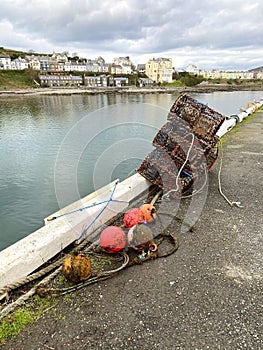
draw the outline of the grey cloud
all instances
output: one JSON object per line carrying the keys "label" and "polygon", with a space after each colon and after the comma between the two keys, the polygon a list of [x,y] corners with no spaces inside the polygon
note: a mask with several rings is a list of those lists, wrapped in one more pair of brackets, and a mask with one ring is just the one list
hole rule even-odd
{"label": "grey cloud", "polygon": [[[241,0],[225,1],[191,0],[187,1],[179,0],[105,0],[101,1],[87,0],[28,1],[24,0],[2,0],[1,5],[0,23],[3,29],[3,21],[12,23],[12,43],[17,38],[25,38],[26,45],[31,42],[37,50],[37,41],[49,48],[64,47],[71,48],[75,51],[97,52],[97,55],[112,53],[118,54],[124,52],[131,56],[150,55],[160,55],[175,54],[179,51],[185,53],[185,62],[188,57],[188,50],[198,54],[200,63],[206,59],[202,57],[202,51],[207,50],[219,57],[215,52],[220,49],[222,54],[227,55],[227,50],[244,52],[244,56],[250,55],[252,48],[255,48],[255,53],[263,47],[263,27],[261,19],[260,3],[253,0],[249,2]],[[240,62],[244,63],[241,56]],[[21,41],[18,46],[21,47]]]}

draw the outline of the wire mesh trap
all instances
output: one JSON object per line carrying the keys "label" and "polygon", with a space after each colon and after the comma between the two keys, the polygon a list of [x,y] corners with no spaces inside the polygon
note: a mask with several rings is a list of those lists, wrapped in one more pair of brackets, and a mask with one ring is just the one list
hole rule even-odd
{"label": "wire mesh trap", "polygon": [[216,133],[226,117],[204,104],[185,94],[178,97],[172,106],[167,117],[167,122],[157,133],[152,142],[155,149],[149,154],[144,159],[137,171],[153,184],[158,186],[165,192],[173,191],[173,195],[176,197],[186,196],[192,193],[194,187],[198,185],[204,177],[205,173],[212,167],[218,156],[218,151],[217,146],[218,140]]}

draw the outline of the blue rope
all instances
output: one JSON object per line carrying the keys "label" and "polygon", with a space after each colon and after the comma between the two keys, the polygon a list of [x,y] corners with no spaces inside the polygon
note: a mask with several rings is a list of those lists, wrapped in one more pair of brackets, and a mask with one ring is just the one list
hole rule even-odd
{"label": "blue rope", "polygon": [[105,201],[98,203],[99,204],[107,203],[105,205],[96,216],[89,225],[85,228],[81,234],[77,239],[78,240],[82,239],[86,234],[89,229],[96,221],[101,215],[103,213],[110,203],[111,202],[122,202],[129,203],[129,202],[121,200],[114,200],[113,197],[115,191],[117,186],[118,182],[116,182],[114,187],[112,191],[112,193],[109,199]]}
{"label": "blue rope", "polygon": [[[47,221],[51,221],[58,218],[74,213],[80,211],[80,212],[86,209],[88,209],[92,207],[96,207],[95,206],[103,204],[108,202],[109,200],[105,200],[106,201],[102,201],[97,203],[91,204],[91,205],[76,209],[72,211],[61,214],[57,216],[55,216],[49,219],[47,219]],[[128,203],[126,201],[118,200],[114,200],[117,202],[124,202]],[[113,190],[114,191],[115,191],[116,185],[115,183],[115,186]],[[110,202],[111,200],[110,198]],[[112,196],[111,197],[112,199]]]}

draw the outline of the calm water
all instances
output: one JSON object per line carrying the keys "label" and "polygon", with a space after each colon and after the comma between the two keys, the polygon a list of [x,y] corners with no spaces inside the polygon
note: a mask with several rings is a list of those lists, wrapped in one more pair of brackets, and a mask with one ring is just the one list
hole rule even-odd
{"label": "calm water", "polygon": [[[168,110],[177,96],[173,94],[157,94],[135,95],[112,95],[38,96],[0,99],[0,147],[1,161],[0,184],[0,221],[1,227],[0,250],[14,243],[42,226],[44,218],[53,212],[117,178],[123,179],[133,171],[152,148],[151,142],[158,129],[165,123]],[[247,101],[252,101],[263,96],[262,92],[222,92],[210,94],[191,94],[196,98],[222,113],[228,115],[238,113],[240,108],[244,108]]]}

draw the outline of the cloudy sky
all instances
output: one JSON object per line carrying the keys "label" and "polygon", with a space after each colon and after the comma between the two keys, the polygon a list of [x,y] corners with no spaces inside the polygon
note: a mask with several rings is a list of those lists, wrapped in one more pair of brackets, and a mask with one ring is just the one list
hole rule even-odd
{"label": "cloudy sky", "polygon": [[49,53],[66,51],[70,54],[75,53],[82,57],[93,59],[101,55],[107,62],[112,62],[114,57],[123,56],[129,56],[134,64],[144,63],[151,57],[172,57],[175,69],[184,69],[190,63],[194,64],[199,68],[209,69],[218,68],[222,70],[249,69],[263,65],[263,0],[144,0],[1,0],[0,11],[0,46],[26,51],[32,50],[36,52]]}

